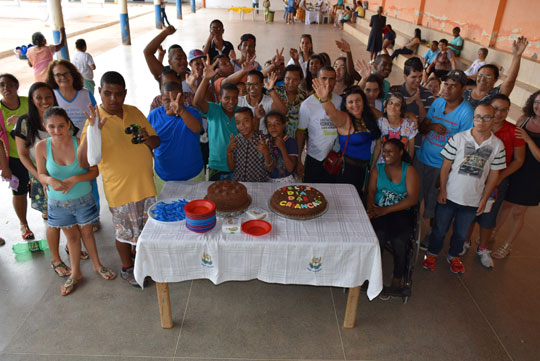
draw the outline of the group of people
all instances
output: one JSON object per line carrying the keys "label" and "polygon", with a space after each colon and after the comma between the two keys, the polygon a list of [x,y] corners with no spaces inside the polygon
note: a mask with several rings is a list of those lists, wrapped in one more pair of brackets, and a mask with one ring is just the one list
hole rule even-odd
{"label": "group of people", "polygon": [[[51,246],[52,266],[59,276],[69,277],[61,289],[63,296],[70,293],[81,278],[79,260],[90,257],[97,273],[106,279],[114,279],[115,273],[100,263],[92,232],[99,218],[99,198],[95,178],[101,172],[107,204],[112,214],[116,245],[122,264],[121,277],[134,286],[132,249],[146,222],[148,210],[167,181],[232,180],[251,182],[353,183],[365,205],[382,246],[391,241],[394,254],[394,271],[390,289],[401,289],[405,270],[407,245],[418,203],[424,201],[424,218],[431,219],[432,227],[426,239],[427,252],[422,266],[433,270],[452,220],[455,224],[448,257],[453,273],[465,272],[460,256],[469,247],[473,222],[481,224],[479,254],[485,267],[493,267],[488,246],[493,229],[501,226],[508,215],[514,216],[512,235],[493,255],[503,259],[510,251],[510,244],[516,238],[527,206],[540,203],[540,188],[532,184],[540,172],[540,91],[532,94],[516,127],[506,119],[510,105],[509,95],[513,88],[527,40],[521,37],[513,45],[513,60],[505,81],[495,88],[499,68],[487,63],[479,68],[476,85],[469,87],[466,73],[452,69],[441,76],[441,91],[435,93],[421,86],[425,65],[417,56],[405,61],[403,84],[391,86],[387,79],[392,70],[392,57],[387,54],[376,55],[372,64],[353,59],[350,45],[341,38],[335,45],[344,55],[333,60],[327,53],[315,53],[312,35],[302,34],[298,49],[289,49],[290,61],[286,64],[282,48],[262,66],[256,60],[256,36],[244,33],[237,46],[223,39],[224,24],[218,19],[211,21],[208,38],[202,49],[193,49],[187,53],[176,43],[165,52],[160,44],[177,30],[169,25],[143,49],[148,68],[158,84],[159,94],[152,100],[148,117],[134,106],[124,104],[127,88],[122,74],[112,71],[103,73],[98,90],[102,102],[99,107],[78,68],[65,60],[50,62],[45,82],[34,82],[27,97],[17,95],[18,81],[12,74],[0,74],[1,107],[5,129],[1,139],[9,151],[0,157],[3,178],[15,174],[21,181],[18,189],[13,191],[14,208],[20,220],[22,237],[28,239],[32,237],[26,218],[26,195],[30,192],[33,206],[48,220],[47,238]],[[102,157],[96,168],[88,163],[87,129],[96,123],[101,131]],[[71,269],[58,256],[59,229],[67,235]],[[133,126],[141,131],[136,140],[124,130]],[[342,159],[340,168],[332,168],[331,157]],[[506,198],[500,218],[496,214]],[[88,252],[81,251],[81,238]],[[166,54],[168,65],[162,63]]]}

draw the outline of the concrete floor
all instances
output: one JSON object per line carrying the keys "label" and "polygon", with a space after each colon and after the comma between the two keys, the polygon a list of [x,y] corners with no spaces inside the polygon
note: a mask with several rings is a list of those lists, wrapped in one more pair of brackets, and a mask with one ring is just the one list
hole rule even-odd
{"label": "concrete floor", "polygon": [[[111,360],[369,360],[539,360],[540,323],[538,275],[540,270],[540,251],[537,242],[539,207],[531,209],[526,216],[526,223],[510,257],[497,263],[493,270],[485,270],[472,253],[463,258],[468,272],[461,276],[453,275],[442,259],[434,273],[417,268],[414,277],[413,295],[405,305],[398,299],[369,301],[362,294],[357,315],[357,328],[344,330],[342,326],[347,295],[344,290],[335,288],[268,284],[259,281],[230,282],[216,286],[206,279],[170,284],[174,329],[161,330],[154,284],[142,291],[121,280],[105,281],[92,272],[90,261],[82,261],[82,268],[85,279],[68,298],[59,295],[62,280],[52,272],[49,253],[36,252],[27,260],[15,258],[10,246],[20,241],[18,223],[10,204],[10,193],[4,185],[0,190],[0,235],[8,241],[0,250],[0,360],[48,360],[52,361]],[[333,41],[343,36],[352,42],[355,57],[366,57],[365,46],[331,26],[303,25],[288,26],[281,22],[265,25],[262,18],[240,22],[236,13],[231,21],[226,11],[202,10],[177,23],[179,29],[165,44],[180,43],[186,50],[203,45],[211,18],[221,18],[225,23],[225,39],[237,44],[242,33],[253,32],[258,38],[258,59],[261,63],[274,54],[276,48],[297,46],[300,34],[308,32],[313,34],[316,52],[327,51],[334,59],[338,53]],[[118,70],[125,76],[128,84],[127,103],[137,105],[145,113],[158,89],[147,69],[141,51],[157,31],[152,29],[153,15],[145,15],[131,21],[132,47],[119,46],[119,30],[116,26],[84,34],[97,63],[96,79],[106,70]],[[103,206],[101,216],[103,227],[96,235],[101,261],[118,272],[121,265],[114,246],[110,212]],[[14,58],[0,60],[1,71],[11,71],[21,78],[31,79],[31,69],[19,65]],[[29,222],[38,239],[45,238],[45,228],[37,211],[29,210]],[[395,85],[403,80],[397,68],[390,80]],[[21,94],[25,93],[30,83],[23,81]]]}

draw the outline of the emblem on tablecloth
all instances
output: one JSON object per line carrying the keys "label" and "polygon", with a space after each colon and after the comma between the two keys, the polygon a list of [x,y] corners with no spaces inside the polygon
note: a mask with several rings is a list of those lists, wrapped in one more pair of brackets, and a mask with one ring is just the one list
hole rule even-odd
{"label": "emblem on tablecloth", "polygon": [[203,252],[203,255],[201,261],[202,261],[201,265],[208,268],[214,268],[212,258],[209,254]]}
{"label": "emblem on tablecloth", "polygon": [[309,264],[309,266],[307,269],[308,271],[315,272],[320,272],[322,269],[322,257],[317,257],[319,258],[314,257]]}

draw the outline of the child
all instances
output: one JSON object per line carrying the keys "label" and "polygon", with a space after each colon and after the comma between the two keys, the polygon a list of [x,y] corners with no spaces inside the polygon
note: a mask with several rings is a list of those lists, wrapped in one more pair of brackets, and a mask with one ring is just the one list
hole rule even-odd
{"label": "child", "polygon": [[434,270],[437,256],[443,248],[444,239],[453,220],[454,224],[447,259],[453,273],[465,273],[465,268],[459,257],[466,239],[469,228],[477,216],[481,215],[485,210],[488,199],[498,180],[500,170],[506,168],[504,144],[491,132],[494,120],[494,108],[485,102],[475,109],[473,118],[474,124],[473,128],[456,134],[448,140],[441,153],[444,158],[440,173],[440,186],[435,213],[435,223],[431,233],[428,250],[422,264],[425,269]]}
{"label": "child", "polygon": [[263,2],[264,12],[264,18],[266,23],[270,22],[269,21],[270,6],[271,6],[270,0],[266,0]]}
{"label": "child", "polygon": [[91,223],[98,219],[99,215],[96,203],[92,193],[91,180],[97,178],[98,170],[96,166],[85,169],[89,165],[83,161],[80,165],[77,158],[78,139],[70,134],[70,120],[65,109],[55,106],[45,111],[43,117],[45,126],[50,137],[39,142],[35,150],[39,180],[46,188],[48,203],[48,227],[61,228],[66,237],[69,251],[72,270],[70,276],[61,288],[61,295],[66,296],[74,290],[75,285],[83,279],[80,267],[81,237],[92,261],[94,270],[104,279],[111,280],[115,278],[116,274],[100,263]]}
{"label": "child", "polygon": [[270,111],[266,116],[264,120],[266,128],[272,139],[271,140],[270,153],[275,166],[269,175],[271,182],[294,182],[294,178],[292,174],[296,166],[298,155],[298,148],[296,140],[286,135],[286,131],[287,117],[276,111]]}
{"label": "child", "polygon": [[96,68],[96,66],[91,55],[85,51],[88,49],[86,43],[84,39],[78,39],[75,44],[77,51],[73,58],[73,63],[82,75],[84,79],[84,87],[88,90],[93,94],[94,93],[95,83],[93,80],[94,76],[93,72]]}
{"label": "child", "polygon": [[239,82],[237,85],[237,87],[239,91],[239,97],[246,96],[248,95],[247,88],[245,82]]}
{"label": "child", "polygon": [[[87,146],[86,133],[88,125],[98,121],[98,125],[101,129],[102,145],[102,158],[98,166],[102,176],[104,192],[112,215],[113,226],[115,231],[116,247],[122,263],[121,277],[135,287],[140,287],[134,277],[134,264],[131,254],[131,246],[135,245],[148,217],[148,209],[154,204],[156,192],[153,176],[153,163],[152,150],[160,146],[160,140],[155,131],[145,117],[136,107],[124,104],[126,93],[125,80],[119,72],[109,71],[102,76],[99,91],[102,103],[99,107],[90,108],[90,114],[81,137],[82,141],[78,151],[79,162],[83,164],[87,162]],[[132,123],[141,127],[141,142],[137,144],[132,143],[133,136],[124,132]]]}
{"label": "child", "polygon": [[239,107],[234,111],[236,126],[240,134],[234,137],[231,133],[230,142],[227,148],[227,164],[229,168],[233,173],[233,180],[248,182],[266,182],[268,179],[268,172],[272,172],[274,168],[274,161],[270,154],[269,143],[269,137],[264,135],[261,131],[257,130],[259,122],[248,107]]}

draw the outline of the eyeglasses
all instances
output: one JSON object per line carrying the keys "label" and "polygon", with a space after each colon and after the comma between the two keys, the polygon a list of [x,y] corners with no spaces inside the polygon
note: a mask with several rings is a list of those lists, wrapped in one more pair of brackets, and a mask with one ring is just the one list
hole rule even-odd
{"label": "eyeglasses", "polygon": [[473,116],[473,120],[481,121],[486,122],[490,122],[494,117],[495,116],[488,115],[484,115],[484,116],[477,114]]}
{"label": "eyeglasses", "polygon": [[477,78],[481,79],[483,78],[488,79],[488,80],[493,78],[493,75],[487,74],[479,74],[478,73]]}
{"label": "eyeglasses", "polygon": [[509,112],[509,108],[502,108],[494,107],[494,111],[496,112],[500,112],[505,113]]}
{"label": "eyeglasses", "polygon": [[65,78],[71,75],[71,73],[70,72],[66,72],[64,73],[58,73],[54,74],[54,77],[57,78]]}
{"label": "eyeglasses", "polygon": [[534,103],[536,105],[540,105],[540,100],[535,100]]}

